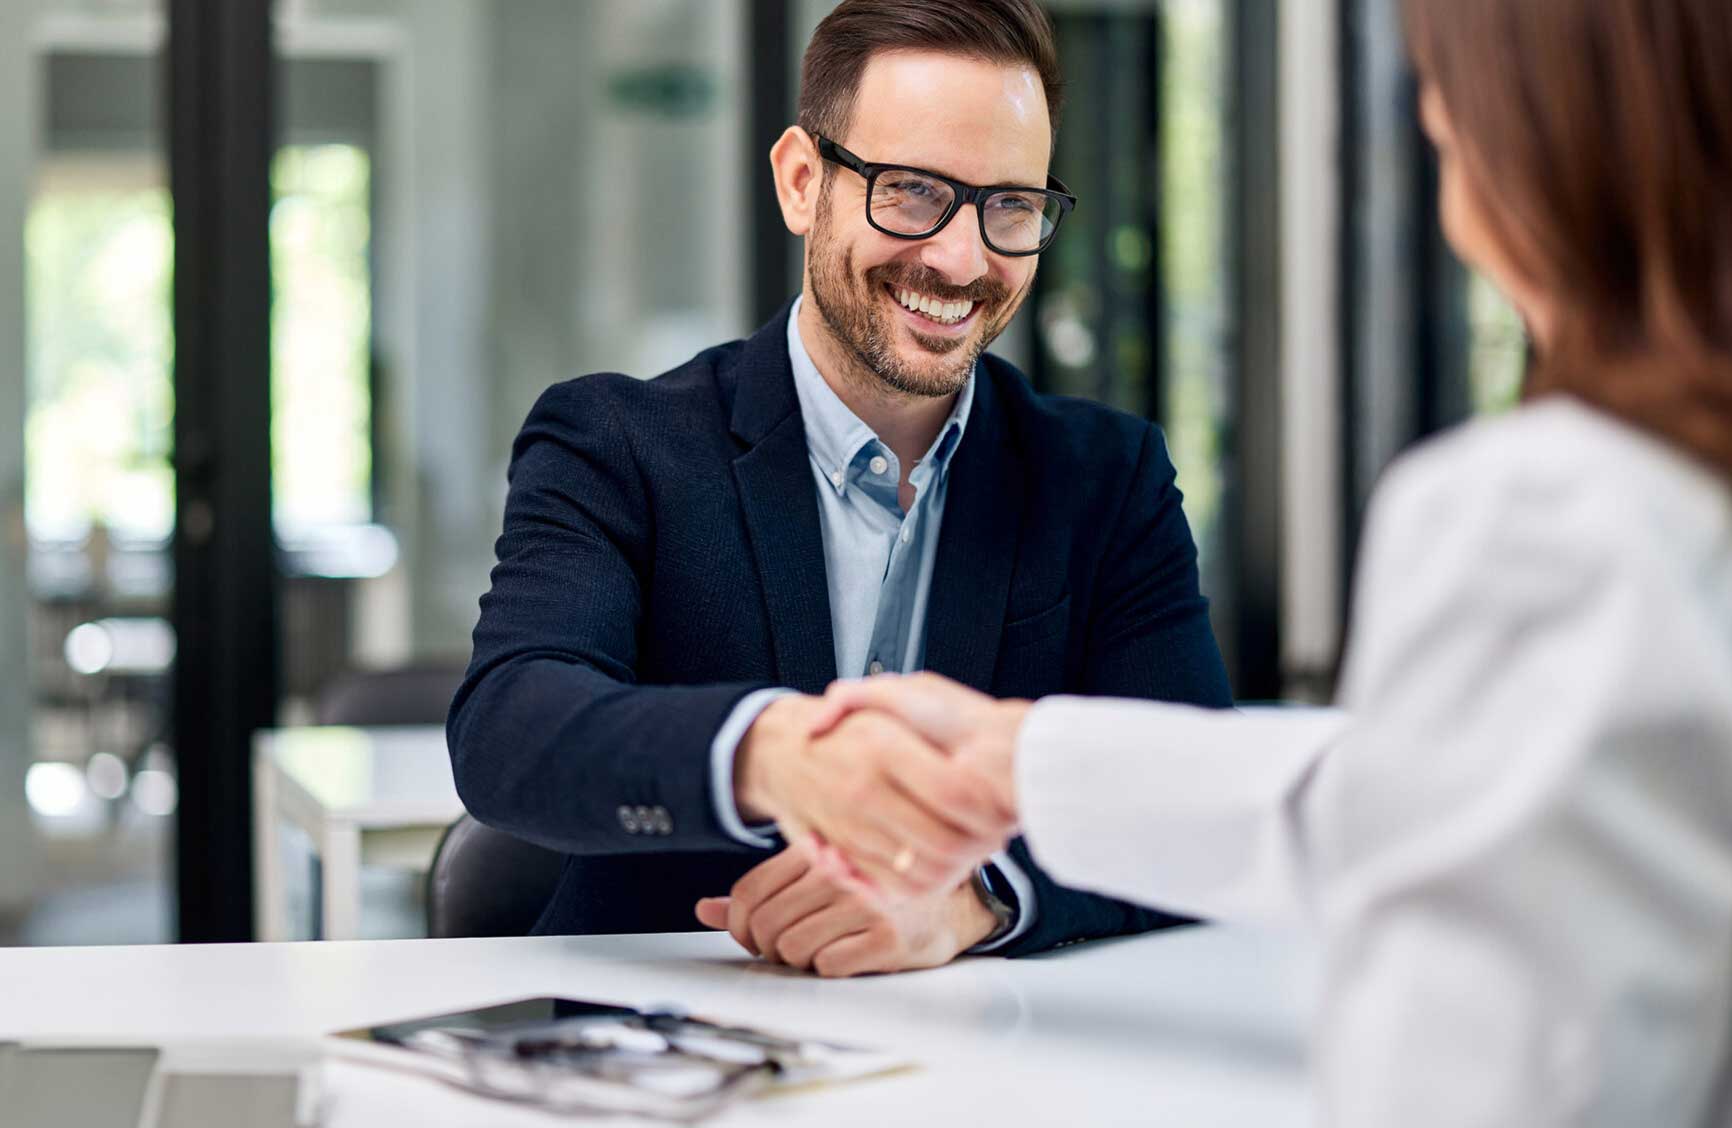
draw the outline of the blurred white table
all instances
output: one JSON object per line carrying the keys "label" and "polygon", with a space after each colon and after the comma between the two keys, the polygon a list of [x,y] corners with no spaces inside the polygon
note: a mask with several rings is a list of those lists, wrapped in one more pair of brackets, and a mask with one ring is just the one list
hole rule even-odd
{"label": "blurred white table", "polygon": [[360,868],[367,864],[395,865],[425,871],[441,833],[464,812],[454,785],[442,726],[387,728],[312,727],[261,731],[254,744],[254,851],[257,936],[265,940],[289,939],[287,891],[277,828],[283,819],[307,832],[322,866],[321,916],[324,939],[355,939],[360,924]]}
{"label": "blurred white table", "polygon": [[[1308,1123],[1303,1046],[1314,982],[1313,953],[1303,941],[1281,934],[1211,926],[1079,947],[1028,960],[968,959],[935,971],[847,981],[822,981],[750,960],[723,935],[432,940],[87,949],[0,949],[0,1040],[99,1039],[115,1044],[297,1039],[520,997],[552,994],[637,1005],[678,1004],[704,1015],[901,1051],[922,1064],[907,1073],[744,1104],[715,1120],[722,1125],[1073,1125],[1300,1126]],[[537,1126],[574,1123],[487,1101],[421,1078],[342,1062],[326,1062],[326,1128],[387,1124]]]}

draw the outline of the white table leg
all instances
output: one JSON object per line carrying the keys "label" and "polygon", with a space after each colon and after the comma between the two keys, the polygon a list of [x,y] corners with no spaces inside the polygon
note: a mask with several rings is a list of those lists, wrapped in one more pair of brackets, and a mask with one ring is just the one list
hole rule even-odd
{"label": "white table leg", "polygon": [[360,830],[351,823],[327,822],[321,837],[320,850],[322,869],[322,940],[349,940],[358,938],[360,918],[360,863],[361,859]]}
{"label": "white table leg", "polygon": [[275,767],[268,755],[256,755],[254,761],[253,845],[254,851],[255,933],[261,941],[284,941],[289,939],[286,884],[280,848],[281,814],[277,808],[278,790]]}

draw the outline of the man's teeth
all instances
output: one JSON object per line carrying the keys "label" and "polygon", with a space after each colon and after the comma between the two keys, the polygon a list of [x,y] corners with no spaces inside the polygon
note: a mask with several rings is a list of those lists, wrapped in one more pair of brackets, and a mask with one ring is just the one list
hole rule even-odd
{"label": "man's teeth", "polygon": [[954,324],[964,319],[972,312],[975,303],[971,301],[945,302],[902,288],[895,295],[899,303],[911,311],[920,313],[940,323]]}

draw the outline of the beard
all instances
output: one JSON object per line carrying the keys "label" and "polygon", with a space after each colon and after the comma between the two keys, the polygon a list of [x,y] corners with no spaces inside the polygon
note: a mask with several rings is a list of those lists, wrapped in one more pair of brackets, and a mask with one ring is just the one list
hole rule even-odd
{"label": "beard", "polygon": [[[888,263],[868,269],[862,277],[855,272],[851,251],[837,247],[832,228],[830,184],[822,187],[810,239],[811,297],[825,325],[857,363],[859,377],[895,392],[926,398],[942,398],[961,391],[981,354],[1002,333],[1029,290],[1014,295],[1001,281],[985,276],[965,286],[950,285],[937,271],[916,263]],[[913,331],[912,337],[926,355],[922,363],[905,359],[895,348],[896,326],[880,298],[888,287],[909,289],[947,301],[974,301],[979,323],[966,338],[935,336]]]}

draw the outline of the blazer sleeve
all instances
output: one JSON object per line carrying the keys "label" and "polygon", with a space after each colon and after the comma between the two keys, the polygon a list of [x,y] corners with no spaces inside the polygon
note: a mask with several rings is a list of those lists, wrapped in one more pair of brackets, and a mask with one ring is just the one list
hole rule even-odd
{"label": "blazer sleeve", "polygon": [[[1094,577],[1094,604],[1085,645],[1085,663],[1078,691],[1084,695],[1162,700],[1222,709],[1232,705],[1230,685],[1208,619],[1208,603],[1200,591],[1196,550],[1184,512],[1174,470],[1158,428],[1145,428],[1132,475],[1107,528],[1117,531]],[[1036,921],[998,952],[1010,956],[1027,955],[1072,943],[1190,923],[1190,918],[1158,908],[1139,906],[1057,883],[1034,862],[1023,839],[1011,843],[1010,852],[1034,888]]]}
{"label": "blazer sleeve", "polygon": [[[609,382],[627,377],[591,376],[550,388],[536,403],[514,444],[508,499],[489,592],[482,598],[471,665],[451,707],[446,730],[457,788],[467,810],[484,823],[567,854],[744,849],[719,823],[711,796],[710,743],[736,704],[761,684],[647,687],[636,681],[637,640],[655,533],[650,500]],[[640,807],[668,818],[633,818]]]}
{"label": "blazer sleeve", "polygon": [[1201,594],[1195,542],[1182,507],[1183,499],[1162,433],[1152,425],[1145,428],[1135,469],[1118,512],[1106,526],[1116,532],[1095,579],[1095,604],[1090,619],[1081,692],[1088,695],[1145,698],[1213,708],[1231,707],[1233,694],[1210,622],[1208,600]]}

